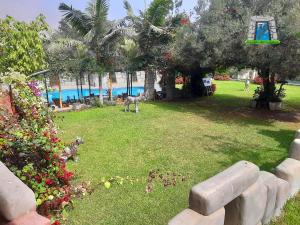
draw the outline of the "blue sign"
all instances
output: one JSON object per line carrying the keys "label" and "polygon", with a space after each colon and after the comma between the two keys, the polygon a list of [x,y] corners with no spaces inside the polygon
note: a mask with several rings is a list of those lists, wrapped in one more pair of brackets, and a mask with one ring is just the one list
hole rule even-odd
{"label": "blue sign", "polygon": [[268,21],[264,21],[262,22],[257,22],[256,25],[255,36],[255,40],[271,40],[270,36],[269,23]]}

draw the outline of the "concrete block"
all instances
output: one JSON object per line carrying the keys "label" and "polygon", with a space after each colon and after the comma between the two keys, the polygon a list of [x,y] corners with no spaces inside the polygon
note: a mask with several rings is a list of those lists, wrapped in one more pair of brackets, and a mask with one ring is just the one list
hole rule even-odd
{"label": "concrete block", "polygon": [[290,184],[286,181],[279,178],[277,178],[278,188],[276,200],[275,211],[274,215],[275,217],[279,217],[281,215],[282,211],[283,208],[287,201],[289,197],[290,189]]}
{"label": "concrete block", "polygon": [[35,200],[35,196],[31,189],[30,189],[15,176],[1,161],[0,163],[0,213],[6,220],[11,221],[28,213],[31,211],[35,210],[36,204]]}
{"label": "concrete block", "polygon": [[278,184],[277,185],[278,180],[276,176],[268,172],[262,171],[261,170],[259,177],[258,182],[261,182],[267,189],[267,202],[266,207],[263,218],[262,219],[262,224],[267,224],[273,219],[274,215],[277,194]]}
{"label": "concrete block", "polygon": [[224,207],[226,212],[225,217],[225,225],[256,225],[260,223],[263,217],[266,208],[267,200],[267,188],[261,182],[257,182],[254,184],[244,192],[237,198]]}
{"label": "concrete block", "polygon": [[300,161],[300,139],[295,139],[290,146],[289,153],[289,157]]}
{"label": "concrete block", "polygon": [[297,194],[300,189],[300,161],[294,159],[288,158],[276,167],[276,173],[277,177],[278,177],[290,183],[290,197],[292,197],[296,194]]}
{"label": "concrete block", "polygon": [[6,224],[7,225],[51,225],[50,220],[38,214],[34,211],[30,213],[29,213]]}
{"label": "concrete block", "polygon": [[193,187],[190,192],[189,201],[189,208],[203,215],[207,216],[215,212],[219,209],[223,207],[236,198],[247,189],[257,181],[259,172],[259,168],[252,163],[245,161],[240,161],[231,167],[211,178]]}
{"label": "concrete block", "polygon": [[168,224],[169,225],[224,225],[225,211],[224,207],[209,216],[204,216],[190,209],[186,209],[173,218]]}

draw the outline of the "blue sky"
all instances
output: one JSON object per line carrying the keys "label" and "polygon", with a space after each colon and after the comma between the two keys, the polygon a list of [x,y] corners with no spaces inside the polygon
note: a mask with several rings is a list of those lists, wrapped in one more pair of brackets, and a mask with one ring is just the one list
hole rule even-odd
{"label": "blue sky", "polygon": [[[83,10],[86,7],[88,0],[0,0],[0,18],[4,18],[7,14],[8,15],[12,16],[18,20],[26,21],[30,21],[34,19],[37,15],[41,13],[45,15],[50,26],[54,28],[58,27],[58,22],[61,18],[62,14],[58,10],[58,6],[60,2],[64,2],[68,4],[72,4],[74,8],[81,9]],[[123,0],[110,0],[109,19],[117,19],[121,18],[125,16],[125,11],[123,8]],[[145,8],[144,0],[129,0],[129,1],[136,12]],[[197,2],[197,0],[183,0],[183,9],[189,12],[189,11],[193,9]],[[152,0],[146,0],[147,4]]]}

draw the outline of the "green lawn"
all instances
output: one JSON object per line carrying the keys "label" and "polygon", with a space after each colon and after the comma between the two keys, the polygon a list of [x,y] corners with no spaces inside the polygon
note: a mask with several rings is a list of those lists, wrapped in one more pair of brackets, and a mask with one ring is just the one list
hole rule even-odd
{"label": "green lawn", "polygon": [[[168,220],[188,206],[188,196],[190,188],[194,185],[216,174],[239,160],[248,160],[258,165],[263,170],[272,171],[288,154],[288,148],[292,140],[296,129],[300,127],[298,113],[300,109],[300,87],[287,87],[286,110],[280,113],[272,113],[260,110],[253,110],[248,107],[255,86],[251,86],[251,92],[243,92],[244,83],[236,82],[217,82],[217,93],[213,97],[173,102],[166,102],[144,103],[140,105],[140,114],[124,113],[122,106],[110,107],[99,109],[92,109],[80,112],[62,113],[58,114],[57,121],[62,131],[62,138],[66,141],[72,141],[77,135],[84,138],[85,144],[80,147],[78,163],[69,162],[69,166],[77,175],[75,182],[90,181],[95,190],[91,195],[75,200],[75,208],[69,214],[67,224],[116,224],[159,225],[167,224]],[[177,182],[177,186],[165,188],[159,181],[154,184],[153,192],[147,194],[145,191],[148,173],[154,169],[159,169],[164,172],[173,172],[187,176],[187,180],[183,182]],[[299,199],[290,202],[287,207],[289,209],[284,218],[277,222],[276,225],[296,225],[300,220],[300,203]],[[122,185],[114,184],[109,190],[98,184],[103,176],[107,178],[114,176],[133,177],[139,180],[132,183],[126,182]]]}

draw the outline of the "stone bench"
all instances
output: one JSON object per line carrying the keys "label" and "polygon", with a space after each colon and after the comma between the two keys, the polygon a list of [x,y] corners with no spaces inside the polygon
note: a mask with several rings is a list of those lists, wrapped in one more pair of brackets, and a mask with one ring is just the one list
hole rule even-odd
{"label": "stone bench", "polygon": [[241,161],[229,168],[215,176],[193,187],[190,192],[189,203],[189,208],[203,215],[208,216],[220,209],[229,203],[240,195],[247,189],[257,181],[259,172],[259,168],[252,163],[245,161]]}
{"label": "stone bench", "polygon": [[290,197],[292,197],[297,194],[300,189],[300,161],[299,161],[295,159],[288,158],[276,167],[276,176],[286,181],[290,184]]}
{"label": "stone bench", "polygon": [[225,211],[226,210],[222,208],[217,211],[209,216],[204,216],[190,209],[186,209],[173,218],[168,224],[169,225],[224,225]]}
{"label": "stone bench", "polygon": [[20,180],[0,161],[0,221],[0,225],[50,225],[50,221],[36,213],[36,207],[35,196],[31,189],[30,189]]}
{"label": "stone bench", "polygon": [[300,160],[300,139],[295,139],[292,143],[289,150],[289,157],[297,160]]}

